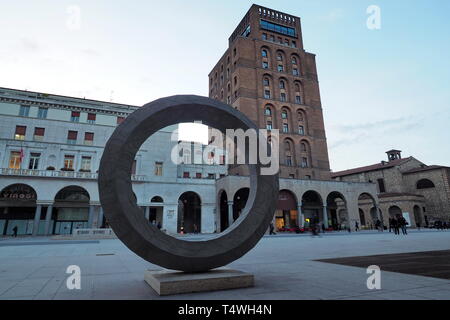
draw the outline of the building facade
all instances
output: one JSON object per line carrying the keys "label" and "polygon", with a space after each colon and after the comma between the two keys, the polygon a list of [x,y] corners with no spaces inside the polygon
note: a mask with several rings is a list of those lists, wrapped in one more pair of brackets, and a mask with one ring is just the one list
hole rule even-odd
{"label": "building facade", "polygon": [[[312,53],[306,52],[303,46],[301,23],[300,18],[260,6],[253,5],[228,40],[229,47],[209,74],[209,96],[231,105],[243,113],[261,128],[278,129],[280,134],[280,177],[285,178],[323,180],[330,180],[330,169],[315,57]],[[244,174],[236,169],[235,174]]]}
{"label": "building facade", "polygon": [[[47,235],[72,233],[74,229],[107,227],[107,223],[99,201],[97,182],[98,168],[105,144],[117,125],[138,107],[134,106],[10,89],[0,87],[0,235],[10,235],[14,227],[18,228],[18,235]],[[140,147],[131,174],[136,201],[149,221],[159,223],[168,233],[199,231],[209,233],[215,231],[215,180],[226,174],[226,167],[204,164],[174,163],[171,159],[171,150],[179,144],[174,132],[176,126],[164,128],[152,136]]]}
{"label": "building facade", "polygon": [[[400,150],[390,150],[386,161],[371,165],[332,173],[332,177],[337,181],[376,183],[378,196],[380,203],[380,209],[386,222],[391,217],[406,215],[413,226],[418,223],[423,226],[432,224],[436,221],[450,221],[450,167],[433,165],[429,166],[413,157],[402,158]],[[370,215],[370,206],[366,203],[360,203],[360,209],[366,217]]]}
{"label": "building facade", "polygon": [[[209,96],[232,106],[243,113],[262,129],[279,129],[279,139],[280,187],[278,207],[274,215],[274,223],[278,229],[309,226],[313,219],[317,219],[327,228],[355,228],[356,224],[360,226],[367,225],[379,218],[377,214],[378,202],[375,185],[371,183],[338,183],[331,181],[328,153],[316,64],[314,54],[305,51],[303,44],[301,21],[298,17],[253,4],[228,40],[228,48],[209,74]],[[230,166],[229,175],[217,182],[217,197],[219,204],[217,210],[220,214],[217,224],[222,231],[232,222],[238,218],[245,205],[249,191],[246,166]],[[358,201],[368,201],[375,213],[370,221],[359,214]]]}

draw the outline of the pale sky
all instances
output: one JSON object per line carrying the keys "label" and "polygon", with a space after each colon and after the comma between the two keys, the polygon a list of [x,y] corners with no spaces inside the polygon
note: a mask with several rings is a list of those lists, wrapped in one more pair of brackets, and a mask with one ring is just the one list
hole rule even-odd
{"label": "pale sky", "polygon": [[[448,125],[450,118],[450,40],[449,0],[314,0],[279,1],[259,1],[258,4],[301,17],[305,50],[316,54],[331,166],[334,171],[375,163],[385,159],[385,151],[394,148],[403,150],[403,157],[412,155],[428,164],[450,165],[450,131]],[[0,0],[0,86],[138,105],[142,105],[160,97],[178,94],[208,95],[208,73],[227,47],[228,38],[251,5],[252,1],[170,0],[165,1],[139,0],[130,1],[44,0]],[[381,10],[381,30],[369,30],[366,25],[367,15],[366,10],[369,5],[378,5]],[[79,25],[75,17],[78,9],[80,13]]]}

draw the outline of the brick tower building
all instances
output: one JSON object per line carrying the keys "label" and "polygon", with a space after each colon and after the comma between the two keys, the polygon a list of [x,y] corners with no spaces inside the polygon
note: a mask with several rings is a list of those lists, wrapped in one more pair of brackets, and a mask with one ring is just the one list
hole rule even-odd
{"label": "brick tower building", "polygon": [[229,39],[229,47],[209,75],[209,96],[226,103],[241,111],[261,128],[278,129],[280,133],[280,178],[330,180],[330,170],[326,139],[315,59],[315,55],[304,51],[300,18],[256,5],[252,6]]}

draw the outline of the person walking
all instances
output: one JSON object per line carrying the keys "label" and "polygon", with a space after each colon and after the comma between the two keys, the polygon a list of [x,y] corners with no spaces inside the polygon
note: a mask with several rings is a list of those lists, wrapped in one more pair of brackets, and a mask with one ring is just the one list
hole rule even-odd
{"label": "person walking", "polygon": [[17,226],[13,226],[15,227],[11,230],[13,231],[13,235],[11,236],[16,237],[17,237],[18,229],[18,227]]}
{"label": "person walking", "polygon": [[420,222],[417,222],[416,225],[418,229],[419,232],[421,230],[421,226]]}
{"label": "person walking", "polygon": [[377,228],[379,232],[382,232],[382,229],[381,222],[378,218],[375,224],[376,229]]}
{"label": "person walking", "polygon": [[269,226],[270,231],[270,235],[275,235],[276,233],[274,231],[274,226],[272,221]]}
{"label": "person walking", "polygon": [[399,222],[396,218],[392,218],[392,228],[394,229],[394,233],[395,235],[399,235]]}
{"label": "person walking", "polygon": [[160,222],[157,223],[157,227],[160,231],[162,227],[162,226]]}
{"label": "person walking", "polygon": [[389,232],[392,232],[392,218],[389,218]]}
{"label": "person walking", "polygon": [[399,224],[402,231],[403,236],[404,235],[407,235],[407,226],[408,224],[405,218],[404,217],[400,217],[399,220]]}
{"label": "person walking", "polygon": [[359,225],[357,221],[355,223],[355,231],[358,232],[359,230]]}

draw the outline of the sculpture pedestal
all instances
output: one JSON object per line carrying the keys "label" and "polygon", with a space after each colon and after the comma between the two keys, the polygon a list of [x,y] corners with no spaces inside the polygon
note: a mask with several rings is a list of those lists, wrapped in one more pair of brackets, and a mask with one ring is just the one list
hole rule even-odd
{"label": "sculpture pedestal", "polygon": [[183,272],[166,270],[160,271],[149,270],[145,272],[144,280],[161,296],[186,293],[203,292],[231,289],[250,287],[254,286],[254,276],[251,274],[235,270],[223,268],[221,268],[199,273],[187,273]]}

